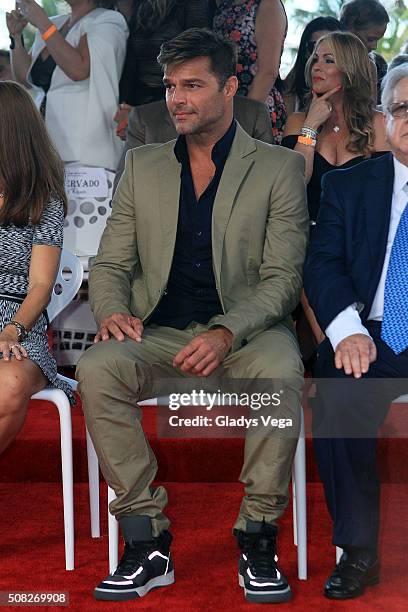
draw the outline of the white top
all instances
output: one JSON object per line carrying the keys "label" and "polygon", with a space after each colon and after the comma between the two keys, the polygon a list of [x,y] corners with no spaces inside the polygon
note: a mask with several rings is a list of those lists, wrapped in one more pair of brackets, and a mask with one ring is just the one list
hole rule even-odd
{"label": "white top", "polygon": [[[90,56],[90,77],[81,81],[72,81],[57,65],[52,76],[50,89],[47,94],[47,101],[45,122],[50,135],[63,161],[107,168],[115,170],[121,154],[123,143],[116,135],[113,119],[119,102],[119,83],[125,58],[128,31],[126,20],[119,12],[99,8],[92,11],[79,20],[67,33],[66,39],[73,47],[77,47],[82,36],[86,34]],[[46,44],[37,30],[31,53],[32,62],[27,75],[27,81],[35,91],[34,99],[39,107],[44,96],[42,88],[35,86],[31,79],[31,68]],[[50,18],[59,30],[66,21],[69,15],[60,15]]]}
{"label": "white top", "polygon": [[[406,190],[406,186],[408,182],[408,167],[401,163],[394,156],[394,182],[391,209],[391,213],[385,258],[380,279],[368,318],[370,320],[382,321],[384,305],[384,288],[392,246],[401,215],[404,210],[408,200],[408,194]],[[329,339],[332,345],[334,351],[341,340],[353,334],[360,333],[370,336],[369,332],[362,323],[357,308],[357,304],[353,303],[337,315],[325,330],[326,335]]]}

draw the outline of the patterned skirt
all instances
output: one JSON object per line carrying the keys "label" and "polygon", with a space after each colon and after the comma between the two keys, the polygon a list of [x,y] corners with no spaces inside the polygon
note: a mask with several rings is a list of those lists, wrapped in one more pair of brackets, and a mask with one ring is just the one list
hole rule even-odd
{"label": "patterned skirt", "polygon": [[[46,318],[43,313],[29,332],[25,340],[20,343],[26,349],[29,359],[38,365],[48,380],[48,387],[59,388],[65,392],[71,404],[75,404],[75,396],[70,386],[64,381],[57,379],[57,365],[48,345]],[[6,323],[13,319],[15,314],[20,306],[21,303],[0,298],[0,330],[3,330]],[[0,359],[4,358],[0,351]]]}

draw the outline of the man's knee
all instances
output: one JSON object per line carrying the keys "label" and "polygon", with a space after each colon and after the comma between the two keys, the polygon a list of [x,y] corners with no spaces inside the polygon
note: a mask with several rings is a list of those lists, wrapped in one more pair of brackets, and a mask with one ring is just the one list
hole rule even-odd
{"label": "man's knee", "polygon": [[88,349],[79,359],[76,369],[76,378],[80,384],[92,383],[106,369],[111,358],[110,356],[111,352],[105,342],[99,342]]}
{"label": "man's knee", "polygon": [[265,370],[270,378],[277,379],[290,382],[291,380],[297,387],[303,380],[303,373],[304,375],[303,365],[300,356],[294,348],[293,351],[289,353],[282,354],[279,359],[271,360],[269,364],[267,364]]}
{"label": "man's knee", "polygon": [[134,360],[126,351],[123,343],[113,340],[97,343],[88,349],[81,357],[77,365],[76,376],[78,383],[78,390],[82,398],[85,409],[88,403],[98,403],[98,398],[113,394],[115,387],[118,391],[126,389],[133,398],[139,389],[137,371]]}
{"label": "man's knee", "polygon": [[251,360],[250,371],[256,372],[256,377],[266,379],[285,382],[291,387],[300,388],[303,384],[304,369],[299,352],[294,343],[289,349],[283,350],[277,356],[276,351],[271,352],[267,351],[263,352],[259,351],[255,352],[251,355]]}
{"label": "man's knee", "polygon": [[136,360],[131,360],[126,352],[124,343],[119,342],[114,339],[97,343],[90,347],[80,358],[76,370],[76,377],[78,381],[83,384],[92,383],[98,380],[103,380],[105,376],[113,376],[115,372],[119,371],[127,364]]}

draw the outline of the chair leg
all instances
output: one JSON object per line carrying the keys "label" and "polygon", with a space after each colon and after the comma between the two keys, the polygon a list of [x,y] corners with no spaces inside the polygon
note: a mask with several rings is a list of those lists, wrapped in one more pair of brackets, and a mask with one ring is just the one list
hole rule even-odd
{"label": "chair leg", "polygon": [[293,518],[293,535],[294,545],[296,546],[298,545],[297,534],[297,525],[296,504],[296,484],[294,474],[292,474],[292,496]]}
{"label": "chair leg", "polygon": [[73,469],[72,446],[72,432],[71,409],[68,399],[64,392],[59,390],[53,390],[53,396],[51,401],[57,406],[59,412],[61,439],[61,452],[62,474],[64,517],[65,546],[66,570],[74,570],[74,519],[73,496]]}
{"label": "chair leg", "polygon": [[89,496],[90,508],[91,532],[92,538],[100,538],[100,518],[99,495],[99,468],[98,459],[90,436],[87,427],[86,430],[87,455],[88,465]]}
{"label": "chair leg", "polygon": [[109,506],[110,502],[114,500],[116,496],[113,490],[108,486],[108,527],[109,549],[109,571],[111,575],[116,569],[118,565],[118,535],[119,527],[118,522],[114,516],[109,511]]}
{"label": "chair leg", "polygon": [[295,492],[294,499],[295,505],[296,527],[295,531],[296,535],[298,559],[298,576],[300,580],[307,580],[307,523],[306,516],[307,512],[306,503],[306,463],[305,440],[303,409],[301,410],[301,429],[294,460],[293,469],[293,480],[295,484]]}

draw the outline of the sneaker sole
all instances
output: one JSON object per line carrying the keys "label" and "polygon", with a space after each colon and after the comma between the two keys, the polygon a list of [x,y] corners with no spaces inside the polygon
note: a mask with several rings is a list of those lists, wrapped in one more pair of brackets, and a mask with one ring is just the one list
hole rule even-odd
{"label": "sneaker sole", "polygon": [[98,600],[119,601],[125,601],[140,598],[146,595],[151,589],[170,585],[175,583],[174,570],[165,575],[162,575],[152,579],[143,586],[128,589],[120,591],[113,589],[109,589],[95,588],[94,593],[94,598]]}
{"label": "sneaker sole", "polygon": [[275,591],[277,590],[266,592],[251,591],[245,588],[244,579],[239,573],[238,576],[239,586],[240,586],[244,589],[245,599],[250,602],[255,603],[282,603],[290,601],[292,598],[292,592],[289,585],[284,589],[280,591]]}

